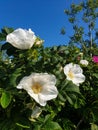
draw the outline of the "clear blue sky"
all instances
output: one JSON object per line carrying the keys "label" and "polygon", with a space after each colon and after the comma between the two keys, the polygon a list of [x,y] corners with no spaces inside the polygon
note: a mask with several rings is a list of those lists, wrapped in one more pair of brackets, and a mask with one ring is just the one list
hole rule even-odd
{"label": "clear blue sky", "polygon": [[[78,2],[82,0],[0,0],[0,28],[2,28],[5,26],[9,27],[13,27],[14,29],[21,28],[27,29],[31,28],[35,33],[38,36],[45,41],[44,45],[47,46],[52,46],[56,45],[67,44],[68,42],[68,37],[69,37],[72,30],[68,22],[68,20],[65,14],[64,13],[64,9],[69,7],[72,2]],[[63,36],[63,35],[60,34],[60,31],[62,27],[67,27],[67,34]]]}

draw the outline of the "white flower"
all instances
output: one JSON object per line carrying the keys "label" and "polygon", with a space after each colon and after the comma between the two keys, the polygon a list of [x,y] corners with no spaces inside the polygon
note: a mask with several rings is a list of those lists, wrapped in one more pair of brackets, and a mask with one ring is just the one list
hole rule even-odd
{"label": "white flower", "polygon": [[6,40],[6,42],[8,42],[13,46],[19,49],[23,49],[22,50],[26,49],[30,49],[33,45],[36,39],[36,35],[35,37],[34,32],[33,33],[31,29],[27,30],[25,30],[20,28],[18,29],[17,29],[11,33],[7,35]]}
{"label": "white flower", "polygon": [[26,90],[29,95],[38,103],[42,106],[45,106],[47,101],[57,97],[58,93],[56,86],[55,87],[56,81],[56,77],[54,75],[50,75],[46,73],[33,73],[29,76],[25,76],[20,82],[17,87],[18,89],[22,89]]}
{"label": "white flower", "polygon": [[80,66],[77,64],[69,63],[71,64],[67,64],[64,68],[64,72],[67,77],[67,80],[71,80],[72,82],[78,86],[79,86],[79,83],[81,83],[85,81],[85,76],[82,74],[83,72]]}
{"label": "white flower", "polygon": [[87,66],[88,65],[88,61],[86,60],[80,60],[80,64]]}

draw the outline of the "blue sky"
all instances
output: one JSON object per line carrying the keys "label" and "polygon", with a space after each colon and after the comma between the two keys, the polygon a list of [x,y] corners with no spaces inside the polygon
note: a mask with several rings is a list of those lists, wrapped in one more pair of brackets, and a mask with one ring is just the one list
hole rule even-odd
{"label": "blue sky", "polygon": [[[11,27],[15,29],[20,28],[28,29],[31,28],[35,33],[38,36],[45,41],[44,45],[47,46],[52,46],[56,45],[67,44],[69,39],[69,37],[72,31],[72,29],[65,14],[64,13],[64,9],[69,7],[72,2],[77,2],[82,0],[0,0],[0,28],[3,28],[4,26]],[[67,27],[67,34],[65,35],[64,36],[60,34],[60,31],[62,27]]]}

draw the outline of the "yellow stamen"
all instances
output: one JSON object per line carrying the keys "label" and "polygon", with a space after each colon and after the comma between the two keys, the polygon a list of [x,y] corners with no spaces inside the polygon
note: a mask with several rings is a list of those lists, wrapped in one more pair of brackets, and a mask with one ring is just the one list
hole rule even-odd
{"label": "yellow stamen", "polygon": [[74,75],[72,71],[70,70],[68,74],[68,75],[72,80],[74,77]]}
{"label": "yellow stamen", "polygon": [[34,83],[32,87],[33,92],[36,94],[40,93],[42,90],[42,86],[38,83]]}

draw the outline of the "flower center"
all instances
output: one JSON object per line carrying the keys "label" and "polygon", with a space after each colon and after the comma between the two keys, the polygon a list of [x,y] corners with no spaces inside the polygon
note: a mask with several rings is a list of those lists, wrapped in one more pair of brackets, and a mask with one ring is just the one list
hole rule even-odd
{"label": "flower center", "polygon": [[36,94],[40,93],[42,90],[42,86],[38,83],[34,83],[34,85],[32,87],[33,92]]}
{"label": "flower center", "polygon": [[71,79],[75,78],[74,77],[74,75],[72,71],[70,70],[68,74],[68,75],[70,78]]}

